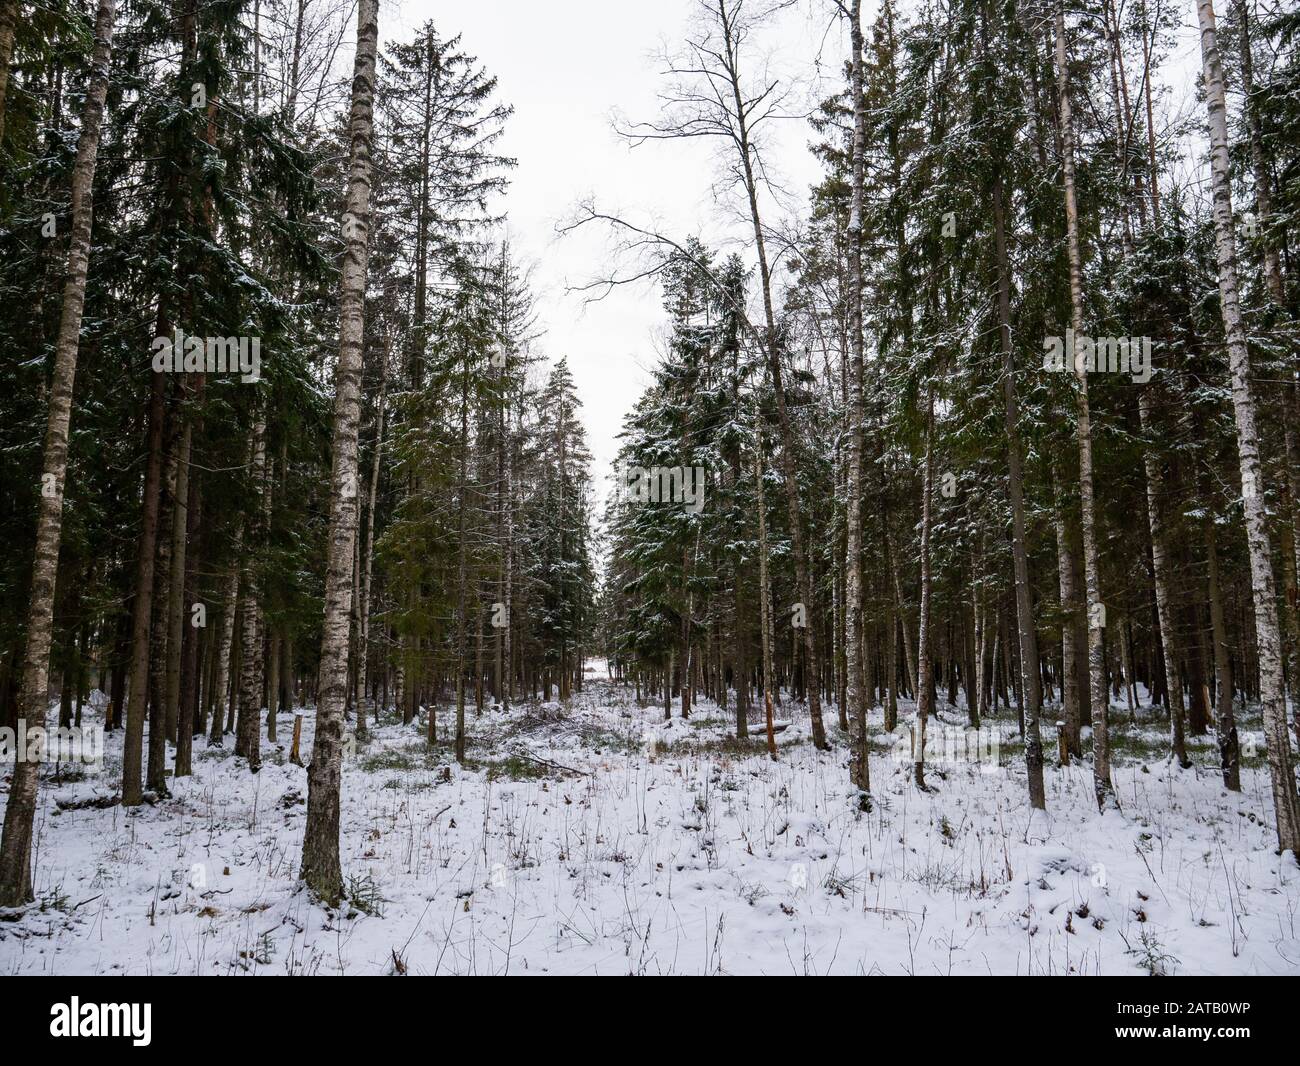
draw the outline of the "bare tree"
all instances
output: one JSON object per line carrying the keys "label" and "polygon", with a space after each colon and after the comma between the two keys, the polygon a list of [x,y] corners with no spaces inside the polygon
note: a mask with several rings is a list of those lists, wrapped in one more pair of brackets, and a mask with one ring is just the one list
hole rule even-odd
{"label": "bare tree", "polygon": [[[745,0],[709,0],[701,2],[698,32],[686,42],[684,56],[668,60],[667,75],[673,80],[664,97],[666,117],[660,122],[635,124],[625,132],[634,142],[662,139],[720,139],[729,151],[729,182],[741,188],[753,234],[764,323],[761,339],[776,405],[781,443],[781,471],[788,510],[798,590],[808,619],[818,619],[802,517],[804,513],[797,470],[797,442],[787,404],[782,363],[782,344],[776,319],[768,241],[760,201],[761,189],[768,184],[759,135],[765,125],[782,114],[784,92],[777,80],[764,78],[751,86],[742,59],[747,42],[775,8],[749,11]],[[820,749],[828,748],[820,705],[821,672],[817,624],[803,626],[806,684],[814,745]]]}

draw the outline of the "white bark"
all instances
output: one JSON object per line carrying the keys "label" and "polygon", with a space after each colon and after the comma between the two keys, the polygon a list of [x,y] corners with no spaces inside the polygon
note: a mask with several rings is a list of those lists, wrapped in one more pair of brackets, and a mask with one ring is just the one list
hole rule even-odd
{"label": "white bark", "polygon": [[1262,475],[1256,406],[1250,379],[1251,367],[1241,312],[1231,194],[1226,107],[1222,66],[1217,45],[1216,22],[1212,0],[1197,0],[1211,151],[1211,171],[1220,303],[1229,358],[1233,405],[1237,430],[1239,462],[1252,583],[1261,700],[1276,816],[1279,848],[1300,858],[1300,817],[1290,751],[1283,686],[1281,649]]}
{"label": "white bark", "polygon": [[[1081,524],[1085,570],[1085,585],[1088,614],[1088,650],[1089,684],[1092,706],[1094,787],[1100,808],[1114,797],[1110,771],[1108,724],[1108,702],[1103,641],[1104,611],[1100,587],[1100,567],[1097,546],[1093,479],[1092,440],[1086,370],[1076,365],[1077,438],[1079,454]],[[1058,4],[1056,15],[1056,59],[1062,151],[1062,167],[1067,222],[1072,326],[1076,334],[1083,332],[1082,259],[1075,189],[1074,137],[1072,123],[1065,36],[1064,7]]]}
{"label": "white bark", "polygon": [[845,634],[847,715],[852,727],[851,784],[865,795],[870,789],[867,737],[867,695],[864,689],[862,642],[863,611],[862,552],[862,459],[864,444],[864,415],[863,384],[864,362],[862,249],[865,216],[864,187],[866,128],[862,51],[864,46],[861,22],[861,0],[853,0],[849,13],[851,49],[851,90],[853,102],[852,181],[848,241],[849,268],[850,398],[850,435],[846,514]]}
{"label": "white bark", "polygon": [[317,723],[309,775],[309,792],[301,877],[324,900],[338,900],[344,890],[338,849],[343,717],[347,692],[354,537],[357,525],[357,447],[364,326],[364,304],[369,252],[374,90],[378,32],[378,0],[360,0],[350,119],[350,168],[342,232],[346,246],[340,284],[340,351],[335,373],[336,388],[324,620],[318,691]]}
{"label": "white bark", "polygon": [[[45,727],[49,668],[72,399],[84,305],[93,215],[93,184],[109,77],[116,0],[100,0],[97,11],[91,77],[86,96],[72,180],[71,227],[67,273],[57,339],[44,445],[32,584],[18,711],[29,729]],[[0,843],[0,906],[17,906],[32,899],[30,851],[39,762],[21,759],[16,763]],[[0,55],[7,81],[8,55]]]}

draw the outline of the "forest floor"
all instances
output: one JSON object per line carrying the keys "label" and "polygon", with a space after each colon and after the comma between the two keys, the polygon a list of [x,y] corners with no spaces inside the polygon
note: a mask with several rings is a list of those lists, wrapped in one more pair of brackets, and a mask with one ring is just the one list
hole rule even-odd
{"label": "forest floor", "polygon": [[[194,777],[174,784],[172,798],[135,809],[85,804],[116,795],[122,732],[111,733],[101,773],[45,775],[36,826],[36,905],[0,914],[0,973],[112,974],[441,973],[1292,974],[1300,973],[1300,866],[1275,854],[1267,771],[1257,755],[1247,760],[1239,795],[1222,789],[1212,738],[1194,738],[1194,768],[1171,768],[1160,722],[1133,723],[1116,707],[1118,813],[1096,814],[1088,761],[1046,770],[1047,812],[1031,812],[1014,721],[993,719],[975,759],[958,741],[963,712],[945,705],[931,729],[930,793],[915,789],[907,756],[880,730],[871,762],[874,809],[861,813],[847,784],[845,739],[829,709],[830,753],[812,748],[804,709],[786,705],[794,720],[777,738],[780,758],[770,761],[762,738],[735,740],[733,713],[701,700],[688,720],[663,721],[662,704],[643,706],[589,665],[587,685],[568,704],[530,704],[470,717],[468,759],[462,768],[450,754],[451,712],[439,708],[443,743],[427,752],[421,729],[387,722],[344,761],[341,852],[351,899],[335,910],[314,903],[296,880],[305,815],[306,771],[287,760],[287,741],[267,746],[257,776],[225,746],[196,741]],[[312,728],[307,711],[302,753],[309,758]],[[287,739],[293,716],[285,714],[278,730]]]}

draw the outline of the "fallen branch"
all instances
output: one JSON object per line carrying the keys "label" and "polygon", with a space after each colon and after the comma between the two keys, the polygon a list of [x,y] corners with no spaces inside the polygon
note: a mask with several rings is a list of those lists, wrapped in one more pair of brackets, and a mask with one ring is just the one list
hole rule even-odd
{"label": "fallen branch", "polygon": [[516,752],[519,756],[537,764],[547,766],[567,772],[583,776],[591,776],[590,772],[558,764],[548,760],[536,757],[526,752]]}

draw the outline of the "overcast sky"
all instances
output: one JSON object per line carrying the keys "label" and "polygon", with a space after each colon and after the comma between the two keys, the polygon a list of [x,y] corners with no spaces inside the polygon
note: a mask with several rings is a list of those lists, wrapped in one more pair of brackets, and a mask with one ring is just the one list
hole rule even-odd
{"label": "overcast sky", "polygon": [[[619,112],[631,120],[650,120],[660,115],[656,93],[664,86],[654,54],[682,39],[696,0],[546,0],[403,0],[381,28],[383,38],[406,36],[426,19],[435,19],[444,35],[463,34],[462,46],[499,79],[499,98],[516,108],[503,137],[503,152],[519,160],[506,201],[510,238],[523,260],[531,265],[540,321],[547,333],[537,347],[550,360],[566,355],[582,398],[598,488],[614,456],[623,417],[647,383],[664,318],[658,287],[652,281],[618,289],[599,303],[567,290],[602,275],[614,262],[610,234],[594,230],[557,238],[556,229],[583,199],[679,238],[697,233],[716,242],[741,235],[732,204],[714,200],[711,148],[699,143],[651,143],[633,149],[613,131],[613,116]],[[791,13],[765,46],[775,67],[808,81],[828,16],[811,22],[812,2]],[[779,170],[800,205],[818,170],[807,146],[812,134],[806,122],[793,118],[779,130]],[[843,50],[835,29],[825,48],[835,64]]]}
{"label": "overcast sky", "polygon": [[[462,46],[499,79],[499,98],[514,107],[501,150],[519,160],[505,204],[512,244],[532,270],[539,320],[546,333],[537,347],[550,360],[567,355],[583,404],[599,492],[615,453],[622,420],[650,378],[646,370],[655,364],[664,322],[658,287],[652,281],[617,289],[598,304],[570,290],[611,270],[614,257],[610,234],[594,230],[558,238],[556,229],[584,199],[594,199],[601,208],[679,238],[697,234],[714,246],[746,236],[733,201],[715,197],[713,149],[699,142],[654,142],[633,148],[613,130],[615,114],[634,121],[659,117],[658,93],[665,85],[657,55],[683,40],[698,0],[402,0],[381,10],[382,38],[407,37],[425,20],[434,19],[444,35],[462,34]],[[837,76],[847,45],[824,0],[800,0],[753,52],[798,91],[789,104],[794,111],[827,94]],[[801,210],[819,169],[808,148],[813,132],[800,117],[779,124],[772,159],[790,197],[787,210]],[[1175,97],[1189,107],[1188,85],[1200,59],[1188,0],[1183,35],[1165,72],[1181,83]],[[867,0],[862,17],[869,26],[877,5]],[[769,223],[782,212],[769,206]]]}

